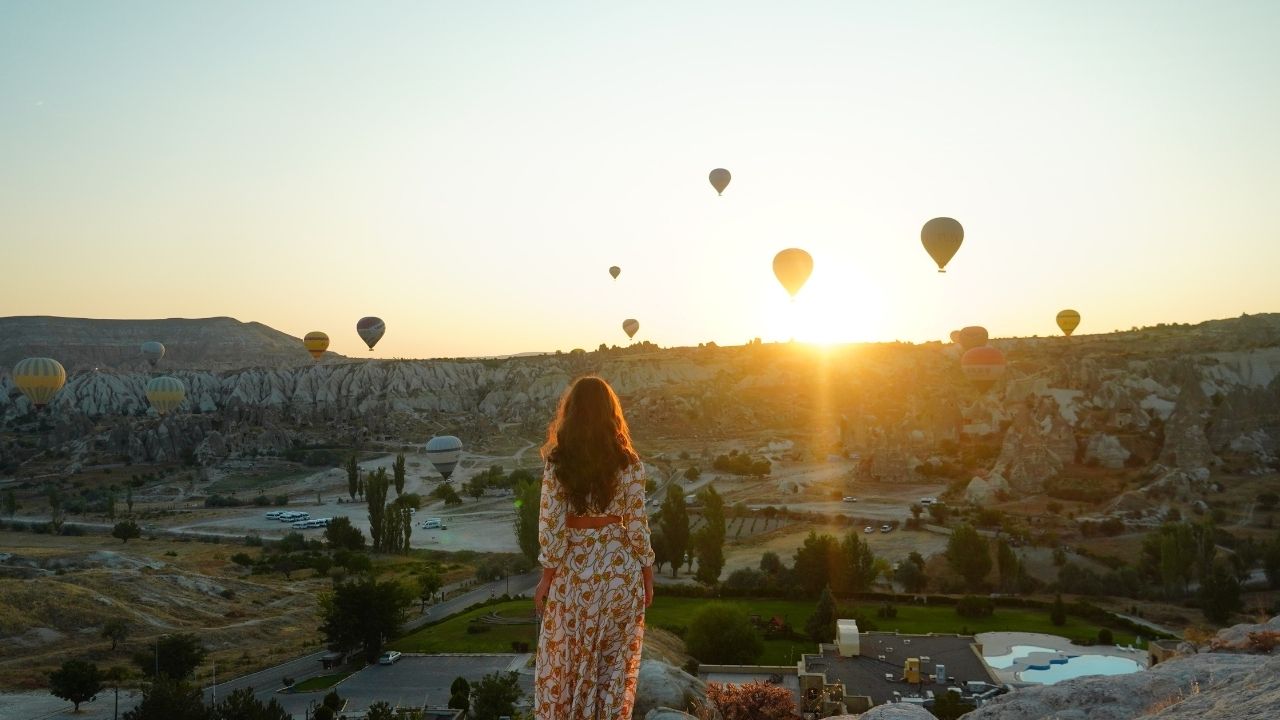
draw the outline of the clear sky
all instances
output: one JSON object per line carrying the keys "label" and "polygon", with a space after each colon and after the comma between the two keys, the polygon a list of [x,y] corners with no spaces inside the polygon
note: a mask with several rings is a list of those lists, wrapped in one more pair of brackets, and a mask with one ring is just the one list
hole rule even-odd
{"label": "clear sky", "polygon": [[[353,329],[358,317],[378,314],[389,326],[375,357],[418,357],[494,354],[626,343],[621,320],[638,318],[641,338],[667,345],[764,339],[927,340],[966,324],[984,324],[994,336],[1051,334],[1055,312],[1069,306],[1083,313],[1082,333],[1280,310],[1280,2],[1135,0],[1060,2],[432,2],[77,2],[0,0],[0,313],[142,318],[229,315],[296,334],[324,329],[338,352],[367,355]],[[939,275],[918,242],[920,225],[939,214],[962,221],[967,239],[946,275]],[[812,252],[817,270],[793,304],[771,275],[773,253],[792,245]],[[711,168],[728,167],[735,178],[722,198],[706,182]]]}

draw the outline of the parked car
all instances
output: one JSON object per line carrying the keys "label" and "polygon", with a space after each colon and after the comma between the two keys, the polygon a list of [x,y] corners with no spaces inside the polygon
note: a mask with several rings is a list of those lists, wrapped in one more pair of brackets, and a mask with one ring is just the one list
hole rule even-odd
{"label": "parked car", "polygon": [[893,527],[889,524],[885,524],[880,527],[880,532],[884,533],[888,533],[892,531]]}
{"label": "parked car", "polygon": [[867,526],[863,529],[865,534],[870,534],[874,533],[874,528],[871,526]]}
{"label": "parked car", "polygon": [[857,497],[850,496],[846,496],[842,498],[842,502],[849,503],[855,503],[859,502]]}
{"label": "parked car", "polygon": [[270,511],[265,514],[265,518],[270,519],[278,519],[280,515],[281,515],[283,511]]}
{"label": "parked car", "polygon": [[938,502],[937,498],[931,497],[924,497],[919,499],[919,504],[927,506]]}
{"label": "parked car", "polygon": [[380,665],[391,665],[398,661],[402,655],[400,651],[388,650],[381,655],[378,661]]}

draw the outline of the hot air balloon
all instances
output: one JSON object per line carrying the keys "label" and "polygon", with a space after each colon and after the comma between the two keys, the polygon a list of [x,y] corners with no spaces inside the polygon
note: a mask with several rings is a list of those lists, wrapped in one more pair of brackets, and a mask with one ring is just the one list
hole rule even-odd
{"label": "hot air balloon", "polygon": [[330,341],[326,333],[319,331],[313,331],[306,334],[304,338],[304,345],[315,360],[319,360],[328,348]]}
{"label": "hot air balloon", "polygon": [[460,439],[454,436],[437,436],[430,439],[424,448],[427,458],[441,475],[445,481],[449,480],[456,466],[461,454],[462,446]]}
{"label": "hot air balloon", "polygon": [[1078,326],[1081,320],[1080,313],[1074,310],[1066,309],[1059,312],[1056,317],[1057,324],[1066,336],[1071,336],[1073,332]]}
{"label": "hot air balloon", "polygon": [[1006,361],[1004,355],[996,348],[989,346],[980,346],[965,352],[961,359],[961,368],[966,377],[984,392],[992,386],[1004,374],[1006,367]]}
{"label": "hot air balloon", "polygon": [[709,174],[709,180],[713,187],[719,195],[722,195],[724,190],[726,189],[731,179],[731,175],[728,170],[721,168],[713,169]]}
{"label": "hot air balloon", "polygon": [[944,273],[946,265],[954,256],[962,244],[964,233],[963,228],[959,222],[951,218],[945,217],[940,217],[929,220],[923,227],[921,231],[921,240],[926,250],[938,266],[938,272]]}
{"label": "hot air balloon", "polygon": [[152,368],[155,368],[158,363],[163,357],[166,351],[164,345],[156,341],[143,342],[140,349],[143,356],[149,363]]}
{"label": "hot air balloon", "polygon": [[14,366],[12,373],[14,383],[33,404],[37,409],[46,406],[57,392],[66,384],[66,372],[62,365],[54,359],[40,357],[23,359]]}
{"label": "hot air balloon", "polygon": [[960,343],[960,330],[955,330],[950,332],[949,338],[951,343],[956,344]]}
{"label": "hot air balloon", "polygon": [[964,328],[959,331],[959,342],[966,351],[986,345],[989,339],[988,332],[984,327],[978,326],[970,326]]}
{"label": "hot air balloon", "polygon": [[620,274],[621,270],[619,266],[611,266],[609,269],[609,273],[612,277],[612,278],[616,280]]}
{"label": "hot air balloon", "polygon": [[804,285],[811,274],[813,269],[813,260],[809,253],[803,250],[795,248],[789,248],[778,253],[773,260],[773,270],[778,280],[793,298]]}
{"label": "hot air balloon", "polygon": [[385,333],[385,324],[382,319],[375,317],[364,317],[358,321],[356,328],[358,333],[371,351]]}
{"label": "hot air balloon", "polygon": [[145,392],[147,399],[159,415],[165,415],[179,407],[186,397],[185,385],[180,380],[167,376],[152,378],[146,385]]}
{"label": "hot air balloon", "polygon": [[639,324],[637,320],[633,319],[627,319],[622,323],[622,327],[629,339],[634,337],[634,335],[639,331]]}

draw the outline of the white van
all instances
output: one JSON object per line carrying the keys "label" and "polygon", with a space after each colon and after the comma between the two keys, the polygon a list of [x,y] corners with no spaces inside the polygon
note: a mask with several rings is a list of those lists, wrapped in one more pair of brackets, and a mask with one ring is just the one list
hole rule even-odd
{"label": "white van", "polygon": [[447,529],[447,526],[443,522],[441,518],[436,517],[434,518],[429,518],[421,524],[421,529]]}
{"label": "white van", "polygon": [[278,519],[281,515],[283,511],[270,511],[265,514],[265,518],[270,519]]}

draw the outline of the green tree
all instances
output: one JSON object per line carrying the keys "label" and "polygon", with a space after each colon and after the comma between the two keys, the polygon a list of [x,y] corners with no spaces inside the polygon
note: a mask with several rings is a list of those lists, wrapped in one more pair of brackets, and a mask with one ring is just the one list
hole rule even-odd
{"label": "green tree", "polygon": [[540,551],[538,535],[538,521],[541,496],[541,484],[538,480],[521,481],[516,487],[516,510],[513,522],[514,529],[519,547],[525,558],[532,564],[536,564]]}
{"label": "green tree", "polygon": [[923,570],[922,566],[908,560],[900,563],[894,573],[894,580],[901,584],[906,592],[913,593],[922,592],[927,587],[928,579]]}
{"label": "green tree", "polygon": [[834,597],[829,587],[823,589],[814,613],[806,621],[805,629],[810,639],[818,643],[829,643],[835,639],[837,630],[837,611]]}
{"label": "green tree", "polygon": [[291,720],[292,715],[285,710],[276,699],[272,698],[266,704],[254,697],[252,688],[241,688],[230,693],[226,698],[210,708],[209,716],[210,720]]}
{"label": "green tree", "polygon": [[189,677],[205,658],[207,651],[195,635],[184,633],[164,636],[144,650],[140,650],[134,654],[133,661],[145,676],[155,679],[157,671],[160,678],[181,681]]}
{"label": "green tree", "polygon": [[855,532],[848,532],[833,553],[834,569],[831,579],[841,593],[865,592],[872,586],[879,572],[875,557],[867,543]]}
{"label": "green tree", "polygon": [[126,505],[129,512],[132,513],[134,504],[133,491],[132,486],[126,486]]}
{"label": "green tree", "polygon": [[686,472],[686,478],[691,482],[699,480],[701,476],[701,472],[699,466],[690,466]]}
{"label": "green tree", "polygon": [[124,643],[128,636],[129,632],[129,624],[122,618],[112,618],[105,622],[101,630],[101,637],[111,640],[111,651],[115,651],[120,644]]}
{"label": "green tree", "polygon": [[114,489],[108,491],[106,502],[106,506],[105,513],[108,519],[114,519],[116,515],[116,493]]}
{"label": "green tree", "polygon": [[771,550],[762,554],[759,563],[759,569],[768,575],[775,576],[781,573],[785,568],[779,556]]}
{"label": "green tree", "polygon": [[112,537],[120,539],[125,543],[130,539],[135,539],[141,536],[141,532],[140,527],[132,520],[127,520],[116,523],[112,531]]}
{"label": "green tree", "polygon": [[663,564],[670,562],[674,563],[667,545],[666,539],[659,527],[651,533],[650,543],[655,555],[654,567],[656,571],[660,571]]}
{"label": "green tree", "polygon": [[359,490],[359,468],[356,454],[352,453],[348,458],[345,468],[347,472],[348,484],[348,489],[351,501],[354,501]]}
{"label": "green tree", "polygon": [[403,454],[397,454],[393,464],[393,478],[397,496],[399,496],[403,493],[405,485],[405,458]]}
{"label": "green tree", "polygon": [[365,720],[395,720],[395,712],[391,705],[385,701],[379,701],[371,704],[366,711]]}
{"label": "green tree", "polygon": [[209,720],[209,713],[204,704],[201,690],[189,684],[164,677],[143,687],[142,700],[137,706],[123,715],[123,720]]}
{"label": "green tree", "polygon": [[18,509],[19,505],[17,501],[15,492],[11,487],[5,491],[4,498],[4,511],[12,520]]}
{"label": "green tree", "polygon": [[519,682],[519,675],[515,672],[500,673],[496,672],[484,676],[471,690],[472,714],[476,720],[496,720],[503,716],[513,716],[515,712],[515,703],[519,701],[523,695]]}
{"label": "green tree", "polygon": [[400,547],[402,553],[408,554],[410,550],[410,542],[413,526],[413,515],[409,507],[405,505],[400,505],[398,511],[401,517],[401,522],[400,527],[402,534],[402,538]]}
{"label": "green tree", "polygon": [[335,711],[341,711],[345,704],[345,700],[334,690],[332,690],[326,694],[322,701],[323,706],[327,707]]}
{"label": "green tree", "polygon": [[696,611],[690,621],[684,638],[687,651],[700,662],[706,664],[754,664],[763,650],[763,642],[753,626],[745,611],[738,606],[717,602],[704,604]]}
{"label": "green tree", "polygon": [[924,511],[924,507],[918,503],[912,503],[909,508],[912,515],[914,519],[918,521]]}
{"label": "green tree", "polygon": [[1064,626],[1067,620],[1067,612],[1065,604],[1062,599],[1061,594],[1056,594],[1053,605],[1051,606],[1050,617],[1052,624],[1056,626]]}
{"label": "green tree", "polygon": [[807,597],[816,597],[823,589],[831,584],[831,571],[839,548],[834,537],[811,530],[794,556],[793,565],[794,572]]}
{"label": "green tree", "polygon": [[439,485],[432,491],[432,495],[443,500],[446,506],[462,505],[462,500],[452,485],[446,482]]}
{"label": "green tree", "polygon": [[1006,592],[1016,591],[1019,585],[1019,579],[1022,572],[1021,564],[1009,543],[1002,538],[996,544],[996,556],[1001,589]]}
{"label": "green tree", "polygon": [[367,661],[374,662],[381,653],[384,643],[398,634],[405,610],[412,602],[412,595],[404,587],[394,580],[380,582],[368,577],[357,580],[338,584],[330,595],[322,596],[321,603],[323,622],[319,630],[326,636],[330,649],[344,652],[361,646]]}
{"label": "green tree", "polygon": [[928,511],[932,519],[936,524],[945,525],[950,515],[949,507],[946,504],[934,503],[928,506]]}
{"label": "green tree", "polygon": [[73,703],[75,713],[79,713],[79,705],[95,696],[102,688],[102,676],[96,664],[80,660],[68,660],[63,663],[60,669],[49,674],[50,694]]}
{"label": "green tree", "polygon": [[372,548],[375,551],[383,550],[387,538],[386,529],[386,499],[390,483],[386,474],[385,468],[379,468],[365,479],[365,497],[367,502]]}
{"label": "green tree", "polygon": [[981,589],[983,581],[991,569],[992,565],[988,543],[971,525],[963,524],[956,528],[948,542],[945,556],[951,568],[964,579],[968,588],[972,590]]}
{"label": "green tree", "polygon": [[349,518],[344,516],[333,518],[324,533],[327,546],[332,550],[339,550],[360,551],[364,549],[365,543],[365,538],[362,532],[352,524]]}
{"label": "green tree", "polygon": [[337,717],[337,712],[333,709],[323,704],[317,707],[310,713],[311,720],[335,720]]}
{"label": "green tree", "polygon": [[688,513],[683,492],[674,482],[668,485],[666,497],[661,508],[659,523],[666,545],[667,555],[672,563],[672,577],[676,577],[681,563],[688,549],[690,536]]}
{"label": "green tree", "polygon": [[707,484],[698,494],[706,524],[699,532],[696,547],[699,565],[695,580],[711,586],[717,582],[724,565],[723,549],[726,533],[726,524],[724,500],[714,488]]}
{"label": "green tree", "polygon": [[464,492],[475,500],[479,500],[485,494],[487,487],[487,481],[485,476],[478,475],[468,480],[464,485]]}
{"label": "green tree", "polygon": [[1237,612],[1242,608],[1240,583],[1235,574],[1223,563],[1216,563],[1201,581],[1199,592],[1199,598],[1204,616],[1210,621],[1221,625],[1227,623],[1233,613]]}
{"label": "green tree", "polygon": [[459,709],[466,713],[470,711],[470,696],[471,690],[469,682],[463,677],[460,676],[455,678],[450,687],[450,698],[447,707],[453,709]]}

